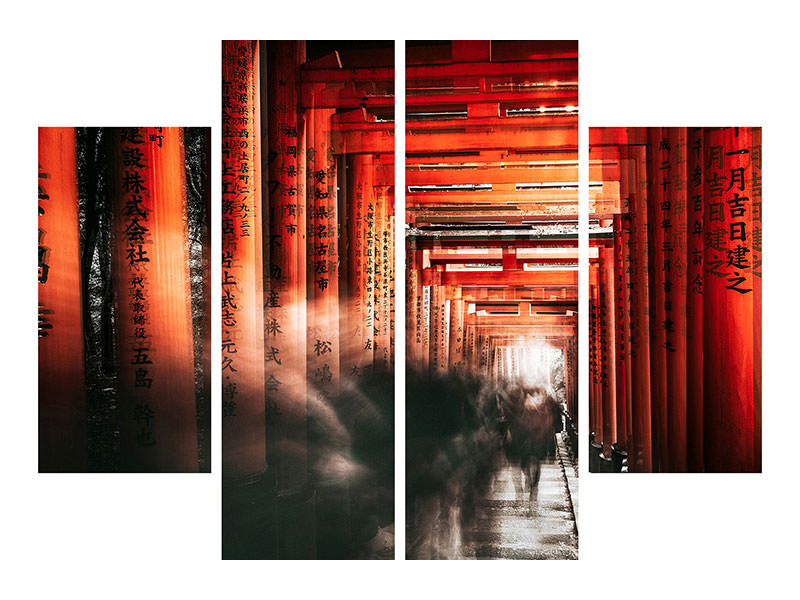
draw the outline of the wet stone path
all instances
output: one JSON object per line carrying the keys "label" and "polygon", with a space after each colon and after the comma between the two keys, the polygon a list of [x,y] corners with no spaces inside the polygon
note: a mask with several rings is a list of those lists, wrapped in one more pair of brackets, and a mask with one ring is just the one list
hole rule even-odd
{"label": "wet stone path", "polygon": [[578,559],[578,539],[575,516],[577,512],[577,470],[569,460],[562,442],[558,440],[558,457],[543,460],[537,501],[531,501],[527,492],[520,489],[519,470],[507,464],[500,465],[488,493],[479,506],[478,517],[472,530],[463,532],[461,553],[464,558],[491,559]]}

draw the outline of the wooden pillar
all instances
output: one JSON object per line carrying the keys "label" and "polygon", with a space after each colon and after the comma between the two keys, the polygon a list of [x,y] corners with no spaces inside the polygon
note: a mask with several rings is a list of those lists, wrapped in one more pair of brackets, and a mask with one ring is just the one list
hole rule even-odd
{"label": "wooden pillar", "polygon": [[432,269],[432,284],[430,317],[431,337],[430,347],[431,357],[431,372],[446,372],[449,358],[449,303],[446,297],[446,289],[442,282],[442,277],[444,270],[442,265],[435,265]]}
{"label": "wooden pillar", "polygon": [[602,368],[601,379],[602,393],[603,433],[604,451],[610,457],[611,444],[617,441],[616,388],[615,332],[614,291],[614,277],[613,270],[614,252],[613,248],[599,248],[601,268],[599,286],[601,291],[600,298],[601,322],[600,326],[601,338]]}
{"label": "wooden pillar", "polygon": [[407,365],[417,371],[421,371],[423,366],[422,356],[424,339],[423,312],[423,294],[420,269],[421,261],[421,250],[417,250],[413,241],[408,241],[407,246],[407,292],[406,305],[407,309],[406,324],[406,357]]}
{"label": "wooden pillar", "polygon": [[667,143],[664,162],[661,168],[667,167],[669,184],[665,192],[664,199],[667,208],[665,214],[669,225],[664,229],[665,309],[665,320],[664,324],[667,365],[667,414],[668,422],[669,470],[673,472],[687,472],[687,413],[686,396],[687,374],[686,349],[687,255],[687,228],[686,128],[671,128],[663,130],[663,138]]}
{"label": "wooden pillar", "polygon": [[389,333],[389,344],[388,348],[389,356],[386,368],[393,372],[395,365],[395,277],[396,273],[395,262],[395,232],[394,185],[385,186],[387,213],[387,227],[385,247],[384,251],[387,255],[385,263],[387,272],[387,280],[385,301],[388,309],[388,321],[387,326]]}
{"label": "wooden pillar", "polygon": [[756,405],[755,400],[756,373],[754,343],[756,336],[754,320],[756,310],[753,242],[755,238],[754,214],[761,209],[753,203],[753,137],[750,129],[742,128],[705,129],[705,195],[704,232],[706,245],[704,259],[704,434],[705,439],[704,456],[706,471],[725,472],[752,472],[756,469],[755,440]]}
{"label": "wooden pillar", "polygon": [[613,366],[615,373],[615,386],[616,442],[621,449],[628,449],[628,402],[629,386],[628,382],[629,370],[627,351],[628,324],[627,315],[629,309],[628,300],[627,279],[625,253],[627,252],[627,244],[628,232],[623,232],[623,220],[627,228],[628,222],[621,214],[615,214],[613,226],[614,244],[613,252],[614,256],[614,300],[613,307],[615,360]]}
{"label": "wooden pillar", "polygon": [[269,175],[268,195],[268,236],[264,236],[264,252],[269,261],[264,274],[268,284],[264,304],[265,391],[267,402],[268,457],[279,490],[297,489],[306,483],[307,475],[307,381],[305,365],[306,343],[306,211],[304,145],[305,129],[302,114],[298,114],[299,66],[304,60],[304,43],[293,41],[268,42],[266,57],[262,56],[262,64],[266,62],[267,118],[268,148],[262,157],[263,171]]}
{"label": "wooden pillar", "polygon": [[462,290],[460,285],[452,289],[451,296],[452,294],[450,317],[450,334],[449,359],[448,364],[450,369],[459,370],[463,369],[464,347],[464,320],[465,304],[462,298]]}
{"label": "wooden pillar", "polygon": [[[336,170],[331,137],[331,119],[335,110],[323,108],[312,108],[307,111],[308,125],[307,149],[308,263],[308,318],[307,361],[310,393],[317,403],[324,403],[338,388],[340,368],[338,275],[339,271],[338,221],[336,193]],[[318,88],[314,94],[322,92]]]}
{"label": "wooden pillar", "polygon": [[382,371],[388,371],[390,366],[391,338],[391,291],[393,287],[392,265],[394,250],[390,243],[390,231],[392,227],[392,222],[387,196],[386,186],[377,186],[375,191],[376,232],[375,237],[375,278],[376,282],[374,303],[375,307],[375,368]]}
{"label": "wooden pillar", "polygon": [[422,285],[422,328],[421,367],[424,372],[430,372],[431,336],[431,284]]}
{"label": "wooden pillar", "polygon": [[229,477],[238,477],[261,472],[266,468],[265,361],[283,361],[278,348],[264,352],[263,258],[262,235],[262,201],[260,171],[259,43],[251,41],[223,41],[223,59],[222,202],[222,328],[223,474]]}
{"label": "wooden pillar", "polygon": [[[351,157],[349,175],[347,182],[349,203],[348,224],[350,243],[348,247],[349,276],[349,324],[347,331],[350,358],[344,370],[356,376],[369,372],[372,368],[375,324],[374,317],[374,295],[373,291],[375,276],[374,268],[375,264],[368,254],[368,237],[375,234],[368,231],[366,215],[368,206],[374,203],[373,184],[373,162],[371,154],[356,154]],[[408,299],[409,306],[413,306],[413,300]]]}
{"label": "wooden pillar", "polygon": [[115,131],[113,163],[114,179],[113,223],[114,231],[113,268],[117,313],[116,326],[119,363],[121,448],[123,468],[129,471],[185,472],[198,470],[196,413],[186,210],[185,162],[183,131],[179,128],[123,128]]}
{"label": "wooden pillar", "polygon": [[623,172],[630,203],[630,240],[631,286],[630,290],[631,304],[631,331],[629,341],[629,351],[631,358],[632,448],[629,452],[629,466],[633,472],[650,472],[652,468],[650,373],[650,352],[648,246],[647,181],[646,156],[644,146],[625,148],[627,157],[623,161]]}
{"label": "wooden pillar", "polygon": [[590,331],[591,335],[590,344],[590,372],[591,376],[590,389],[591,408],[590,413],[594,415],[590,425],[591,431],[595,433],[595,441],[603,444],[603,414],[601,377],[602,363],[600,335],[600,294],[599,287],[600,283],[599,270],[599,263],[590,263]]}
{"label": "wooden pillar", "polygon": [[87,468],[87,437],[82,304],[79,243],[76,138],[74,128],[47,128],[38,129],[38,309],[39,317],[38,358],[39,413],[39,472],[85,472]]}
{"label": "wooden pillar", "polygon": [[752,188],[751,192],[753,205],[752,219],[753,223],[752,243],[753,265],[753,311],[754,333],[753,343],[754,349],[754,472],[762,472],[762,417],[761,413],[762,397],[762,257],[762,135],[761,127],[750,129],[752,137],[751,150]]}
{"label": "wooden pillar", "polygon": [[649,245],[650,337],[651,420],[653,441],[653,472],[664,472],[669,470],[668,414],[667,409],[668,380],[667,375],[667,346],[665,305],[667,301],[666,290],[668,286],[668,254],[665,250],[666,231],[670,225],[667,195],[670,180],[669,151],[667,139],[663,128],[648,128],[647,149],[648,215],[650,226],[648,240]]}
{"label": "wooden pillar", "polygon": [[703,132],[702,128],[689,128],[687,135],[686,159],[687,163],[687,237],[686,328],[686,382],[687,440],[687,470],[691,472],[703,472],[703,278],[703,255],[704,251],[703,220],[704,199],[703,180],[704,155]]}

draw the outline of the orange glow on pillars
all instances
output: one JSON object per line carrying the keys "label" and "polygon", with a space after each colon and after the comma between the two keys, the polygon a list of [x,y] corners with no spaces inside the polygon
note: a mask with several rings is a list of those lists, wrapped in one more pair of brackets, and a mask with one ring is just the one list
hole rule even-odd
{"label": "orange glow on pillars", "polygon": [[38,294],[40,329],[38,342],[39,428],[39,472],[82,472],[87,470],[87,437],[84,371],[83,320],[81,290],[75,128],[40,128],[38,132],[39,146],[38,224],[39,250]]}
{"label": "orange glow on pillars", "polygon": [[264,239],[264,254],[270,258],[265,270],[268,287],[265,302],[265,390],[267,401],[267,441],[270,464],[274,468],[278,489],[296,489],[305,483],[307,474],[307,382],[305,365],[306,353],[306,213],[304,143],[305,130],[303,121],[297,110],[299,91],[299,67],[304,57],[303,42],[278,41],[268,43],[266,56],[267,68],[267,120],[269,151],[262,158],[263,171],[269,174],[268,196],[269,236]]}
{"label": "orange glow on pillars", "polygon": [[310,385],[309,393],[314,395],[314,403],[326,403],[328,397],[337,390],[340,375],[339,344],[339,313],[338,280],[339,275],[338,220],[336,182],[336,165],[331,142],[331,118],[335,112],[333,109],[313,108],[307,111],[307,191],[308,263],[307,280],[309,302],[308,307],[307,368]]}
{"label": "orange glow on pillars", "polygon": [[754,254],[754,215],[761,210],[753,201],[753,137],[750,128],[705,129],[705,224],[706,248],[704,259],[704,380],[705,463],[718,472],[751,472],[755,470],[756,374],[754,343],[755,337],[754,319],[756,312]]}
{"label": "orange glow on pillars", "polygon": [[259,174],[260,154],[258,42],[246,41],[223,41],[222,218],[222,329],[223,471],[226,476],[239,477],[261,472],[266,468],[265,401],[265,363],[273,360],[284,361],[280,354],[264,347],[264,316],[261,183]]}
{"label": "orange glow on pillars", "polygon": [[117,338],[119,353],[121,442],[124,468],[133,471],[187,472],[198,470],[196,416],[189,270],[188,266],[184,143],[182,128],[123,128],[115,132],[114,276],[117,304]]}
{"label": "orange glow on pillars", "polygon": [[374,330],[374,303],[371,291],[375,277],[374,264],[370,262],[367,252],[369,232],[366,216],[368,207],[373,203],[373,163],[371,154],[357,154],[352,156],[350,170],[351,175],[348,179],[348,213],[347,232],[349,236],[348,256],[349,268],[349,324],[346,330],[348,343],[347,353],[348,361],[343,367],[345,373],[355,372],[362,373],[369,369],[373,362]]}
{"label": "orange glow on pillars", "polygon": [[600,322],[602,362],[603,370],[601,376],[601,381],[603,412],[603,434],[604,450],[610,453],[612,443],[617,441],[616,386],[615,352],[614,341],[616,331],[614,321],[614,283],[613,264],[614,252],[612,248],[599,248],[601,265],[599,285],[601,289],[600,299],[601,303],[600,309],[602,322]]}

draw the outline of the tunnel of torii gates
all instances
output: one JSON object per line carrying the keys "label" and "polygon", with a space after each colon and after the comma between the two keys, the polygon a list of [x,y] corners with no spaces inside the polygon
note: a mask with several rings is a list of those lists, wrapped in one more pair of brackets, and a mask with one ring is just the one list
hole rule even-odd
{"label": "tunnel of torii gates", "polygon": [[[188,247],[184,138],[183,127],[162,128],[116,128],[113,132],[111,162],[112,281],[116,311],[115,336],[118,357],[121,466],[126,471],[188,472],[198,470],[197,424]],[[39,471],[82,472],[88,469],[84,333],[84,304],[89,300],[82,297],[81,253],[78,220],[78,175],[75,128],[39,128],[39,172],[38,176],[39,250],[38,280],[39,324]],[[206,353],[203,359],[205,373],[209,373]]]}
{"label": "tunnel of torii gates", "polygon": [[595,251],[590,261],[590,428],[595,438],[591,443],[590,470],[619,471],[626,460],[629,472],[761,472],[761,128],[723,128],[590,128],[590,169],[601,200],[590,207],[590,247]]}
{"label": "tunnel of torii gates", "polygon": [[562,354],[567,395],[560,397],[577,429],[577,295],[578,291],[577,222],[577,42],[517,42],[455,41],[441,44],[409,43],[407,49],[406,130],[407,366],[422,372],[471,372],[499,380],[519,378],[549,386],[552,356]]}
{"label": "tunnel of torii gates", "polygon": [[223,45],[222,218],[222,343],[223,475],[245,481],[265,474],[277,492],[290,494],[308,487],[309,448],[307,423],[310,412],[334,395],[344,381],[394,369],[394,49],[340,50],[309,61],[306,41],[224,41]]}

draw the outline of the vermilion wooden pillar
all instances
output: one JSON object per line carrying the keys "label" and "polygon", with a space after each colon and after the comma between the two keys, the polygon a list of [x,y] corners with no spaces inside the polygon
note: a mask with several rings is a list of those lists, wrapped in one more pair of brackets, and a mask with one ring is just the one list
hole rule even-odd
{"label": "vermilion wooden pillar", "polygon": [[669,185],[664,197],[668,207],[665,212],[670,225],[665,230],[664,240],[665,246],[664,268],[669,267],[669,272],[665,274],[665,283],[669,284],[665,291],[665,321],[664,325],[667,355],[667,406],[669,457],[669,471],[684,473],[687,469],[687,411],[686,402],[687,368],[686,355],[687,245],[686,231],[687,213],[686,148],[686,128],[670,128],[663,131],[668,147]]}
{"label": "vermilion wooden pillar", "polygon": [[599,273],[599,264],[590,262],[590,331],[591,335],[590,358],[591,379],[590,386],[590,413],[594,414],[594,419],[591,419],[591,429],[595,434],[595,440],[603,445],[603,418],[602,387],[600,383],[600,375],[602,367],[600,335],[599,329],[600,325],[599,321],[600,317],[599,284],[600,280]]}
{"label": "vermilion wooden pillar", "polygon": [[406,324],[406,357],[407,365],[416,370],[422,370],[422,362],[421,358],[423,342],[423,306],[421,275],[419,268],[421,251],[416,248],[413,241],[409,241],[406,246],[407,250],[407,292],[406,305],[407,309]]}
{"label": "vermilion wooden pillar", "polygon": [[648,227],[646,169],[646,155],[644,146],[632,146],[625,149],[626,158],[623,162],[623,173],[628,183],[631,221],[630,225],[631,303],[631,330],[629,349],[631,360],[631,398],[632,406],[631,433],[632,447],[629,452],[629,466],[633,472],[650,472],[652,468],[650,374],[650,353],[648,246],[647,233]]}
{"label": "vermilion wooden pillar", "polygon": [[753,293],[754,347],[754,469],[757,473],[762,471],[762,424],[761,420],[762,388],[762,256],[762,146],[761,127],[750,129],[752,137],[751,154],[753,214],[753,236],[752,241],[753,263]]}
{"label": "vermilion wooden pillar", "polygon": [[687,132],[686,160],[687,168],[687,209],[686,213],[687,239],[686,257],[687,267],[686,298],[686,359],[687,459],[687,469],[691,472],[703,472],[703,283],[704,279],[703,266],[704,239],[703,234],[703,211],[704,205],[703,176],[703,128],[689,128]]}
{"label": "vermilion wooden pillar", "polygon": [[224,41],[222,64],[223,75],[222,184],[222,340],[223,474],[231,478],[262,472],[266,467],[265,364],[273,360],[284,361],[278,352],[264,352],[264,297],[263,290],[262,199],[260,165],[259,43],[252,41]]}
{"label": "vermilion wooden pillar", "polygon": [[614,288],[614,248],[599,248],[601,267],[601,314],[605,325],[601,327],[602,339],[603,370],[602,377],[603,411],[604,451],[610,452],[611,444],[618,441],[617,432],[617,424],[618,416],[616,410],[616,356],[615,347],[616,329],[614,305],[615,299]]}
{"label": "vermilion wooden pillar", "polygon": [[[308,126],[307,148],[308,240],[308,318],[307,361],[310,392],[317,403],[324,403],[338,388],[340,369],[338,274],[339,270],[338,219],[336,184],[337,179],[335,158],[331,141],[331,118],[335,110],[323,108],[311,108],[306,111]],[[314,94],[322,93],[319,87]]]}
{"label": "vermilion wooden pillar", "polygon": [[647,128],[647,165],[649,234],[648,239],[649,248],[650,336],[651,421],[653,440],[653,472],[669,471],[667,392],[667,341],[666,330],[667,318],[665,308],[669,272],[666,267],[668,258],[665,249],[665,234],[669,221],[667,193],[670,179],[670,153],[665,131],[660,128]]}
{"label": "vermilion wooden pillar", "polygon": [[387,289],[388,297],[389,319],[388,327],[389,329],[389,353],[388,368],[393,370],[395,366],[395,280],[396,273],[394,247],[395,249],[395,221],[396,217],[394,207],[393,167],[391,170],[391,179],[392,185],[386,187],[386,195],[388,222],[387,241],[387,250],[388,254],[387,265],[389,275]]}
{"label": "vermilion wooden pillar", "polygon": [[368,207],[374,204],[373,179],[373,162],[371,154],[357,154],[352,156],[348,181],[348,196],[349,200],[348,227],[350,238],[350,244],[348,249],[350,301],[349,317],[350,323],[347,333],[350,361],[343,367],[345,372],[361,374],[372,368],[374,343],[374,298],[375,264],[368,254],[370,237],[374,238],[374,232],[369,232],[367,217]]}
{"label": "vermilion wooden pillar", "polygon": [[431,338],[431,284],[425,282],[423,277],[422,294],[422,317],[421,321],[422,325],[422,342],[420,358],[421,358],[420,365],[421,369],[425,372],[429,372],[431,364],[430,358]]}
{"label": "vermilion wooden pillar", "polygon": [[614,335],[613,339],[615,359],[611,367],[615,369],[615,388],[616,440],[617,444],[624,449],[628,447],[628,403],[627,396],[629,389],[627,382],[628,375],[627,340],[627,311],[628,313],[626,278],[626,262],[624,256],[627,251],[627,236],[623,231],[623,219],[621,214],[615,214],[613,220],[614,252],[614,301],[613,305]]}
{"label": "vermilion wooden pillar", "polygon": [[755,288],[753,241],[755,232],[754,213],[761,210],[753,203],[753,137],[750,129],[743,128],[705,129],[705,204],[704,222],[706,249],[704,257],[704,407],[705,439],[704,456],[706,469],[718,472],[753,472],[756,467],[755,444],[755,396],[756,374],[754,344]]}
{"label": "vermilion wooden pillar", "polygon": [[432,269],[432,285],[430,319],[431,337],[430,345],[431,372],[446,372],[449,353],[448,348],[449,326],[447,303],[445,295],[445,288],[442,282],[443,265],[435,265]]}
{"label": "vermilion wooden pillar", "polygon": [[465,305],[462,295],[462,291],[461,287],[454,287],[451,293],[452,295],[450,317],[450,336],[449,368],[460,371],[463,367],[464,343],[464,317]]}
{"label": "vermilion wooden pillar", "polygon": [[393,260],[393,246],[390,246],[390,233],[392,222],[387,195],[387,190],[385,186],[377,186],[374,191],[375,195],[376,230],[375,241],[375,294],[374,298],[375,312],[375,342],[374,367],[379,370],[388,371],[390,364],[391,338],[391,292],[393,285],[391,265]]}
{"label": "vermilion wooden pillar", "polygon": [[186,211],[185,162],[182,128],[123,128],[115,132],[113,225],[114,229],[113,267],[117,313],[116,324],[119,364],[122,463],[126,470],[175,472],[198,471],[196,414]]}
{"label": "vermilion wooden pillar", "polygon": [[268,456],[279,490],[294,489],[305,484],[307,473],[307,381],[305,365],[306,351],[306,211],[304,145],[305,129],[302,114],[298,114],[299,86],[299,66],[305,58],[304,42],[290,41],[268,42],[266,56],[260,57],[267,65],[266,71],[268,151],[261,154],[264,172],[269,174],[269,184],[265,190],[268,196],[269,235],[264,237],[265,270],[266,285],[264,335],[265,357],[265,390],[267,401]]}
{"label": "vermilion wooden pillar", "polygon": [[87,470],[87,436],[79,236],[75,128],[39,128],[38,235],[38,293],[39,315],[38,363],[39,407],[39,472],[83,472]]}

